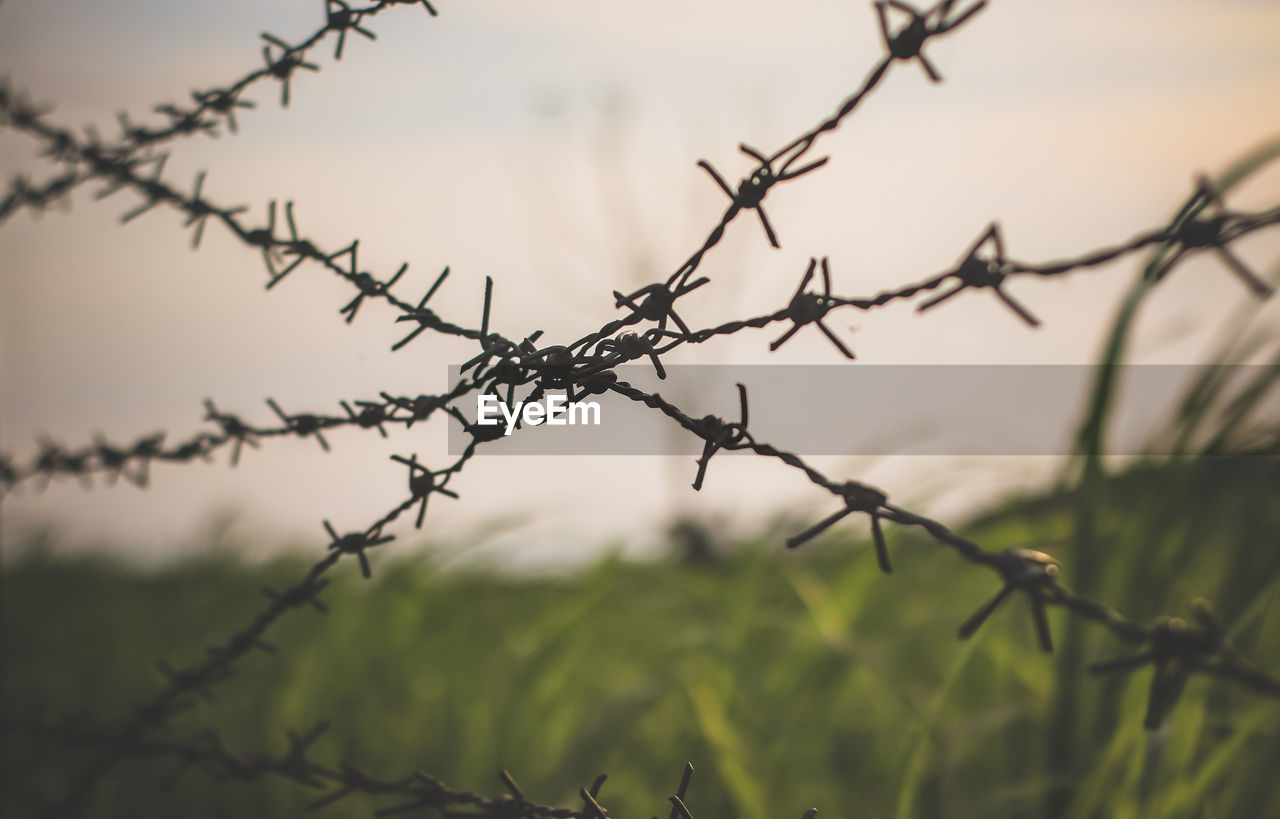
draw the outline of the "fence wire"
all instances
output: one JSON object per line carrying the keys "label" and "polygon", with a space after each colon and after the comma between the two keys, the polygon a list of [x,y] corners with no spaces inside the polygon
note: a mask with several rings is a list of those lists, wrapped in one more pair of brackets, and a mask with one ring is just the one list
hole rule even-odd
{"label": "fence wire", "polygon": [[[121,223],[161,206],[181,214],[197,248],[210,219],[261,257],[268,291],[302,269],[325,270],[351,284],[352,296],[337,312],[350,324],[367,298],[388,305],[408,331],[391,349],[397,351],[427,332],[473,340],[479,347],[457,384],[444,394],[396,395],[389,393],[338,403],[338,411],[288,412],[268,397],[272,421],[259,424],[205,400],[203,420],[214,427],[177,442],[160,432],[127,444],[99,439],[76,448],[43,439],[29,461],[0,456],[0,494],[66,477],[148,485],[153,463],[187,463],[226,450],[233,467],[245,448],[286,436],[312,438],[327,451],[326,431],[346,427],[386,434],[444,413],[462,426],[471,441],[452,463],[431,469],[412,453],[391,458],[406,471],[406,496],[364,527],[342,533],[325,519],[324,553],[293,586],[266,590],[263,609],[223,643],[207,646],[203,660],[177,669],[160,663],[166,683],[127,718],[96,730],[45,722],[7,726],[103,752],[44,814],[55,818],[78,813],[101,780],[127,757],[166,757],[229,779],[282,777],[325,793],[310,804],[318,809],[354,793],[401,798],[378,816],[431,807],[448,816],[525,817],[605,817],[598,798],[604,776],[583,791],[581,808],[556,808],[529,801],[507,772],[500,774],[508,794],[494,798],[452,790],[424,772],[385,780],[345,762],[329,767],[307,758],[308,749],[326,726],[288,735],[288,750],[280,756],[236,755],[213,731],[186,741],[156,738],[157,729],[234,673],[236,664],[253,650],[275,651],[265,637],[279,619],[302,607],[328,611],[321,598],[330,569],[349,556],[370,576],[369,551],[394,539],[384,531],[409,512],[420,529],[432,496],[459,497],[448,485],[483,445],[502,437],[503,427],[472,423],[458,408],[459,399],[481,392],[524,392],[533,400],[554,389],[580,396],[612,392],[660,412],[704,442],[692,485],[701,489],[717,452],[742,450],[780,461],[832,496],[833,512],[786,541],[794,549],[853,514],[867,517],[881,571],[893,571],[884,524],[917,529],[966,561],[995,573],[994,595],[956,628],[959,638],[969,638],[1010,596],[1026,596],[1040,648],[1053,651],[1047,608],[1098,623],[1133,648],[1130,654],[1093,663],[1095,673],[1123,673],[1153,666],[1144,725],[1159,727],[1191,673],[1217,677],[1267,697],[1280,697],[1280,678],[1259,669],[1232,647],[1207,601],[1192,601],[1189,620],[1164,616],[1146,624],[1066,588],[1057,559],[1028,548],[991,552],[938,522],[900,507],[883,491],[855,480],[830,478],[798,456],[752,436],[747,391],[739,384],[739,420],[690,416],[669,401],[618,379],[615,366],[646,358],[662,375],[662,356],[679,347],[749,330],[774,328],[773,351],[811,324],[848,360],[856,356],[823,320],[843,307],[866,311],[914,298],[921,313],[969,291],[987,291],[1032,328],[1041,322],[1008,288],[1012,280],[1073,274],[1154,247],[1164,252],[1147,273],[1154,285],[1194,253],[1211,253],[1253,294],[1266,299],[1273,289],[1230,249],[1235,240],[1280,223],[1280,206],[1255,213],[1231,209],[1209,179],[1201,177],[1171,222],[1140,231],[1121,243],[1064,259],[1030,263],[1007,255],[1001,226],[994,221],[959,255],[957,264],[922,281],[867,296],[837,295],[829,258],[811,259],[788,303],[770,313],[694,330],[677,310],[678,299],[711,282],[696,271],[740,214],[751,210],[772,246],[780,243],[763,205],[773,188],[820,169],[828,158],[812,158],[821,137],[837,130],[898,63],[915,62],[934,83],[942,79],[924,47],[972,20],[987,4],[982,0],[962,9],[949,0],[921,10],[896,0],[874,3],[885,54],[831,115],[770,155],[743,144],[740,149],[755,165],[734,187],[705,158],[698,163],[729,202],[699,247],[668,278],[614,298],[623,315],[567,344],[540,344],[541,330],[517,342],[489,326],[494,284],[486,278],[478,328],[447,321],[427,305],[451,273],[447,266],[421,298],[394,294],[408,263],[380,278],[358,264],[359,239],[327,244],[300,231],[293,201],[267,203],[265,221],[251,219],[248,206],[225,204],[206,193],[206,171],[184,189],[164,178],[165,146],[186,137],[236,131],[237,115],[255,107],[243,94],[256,83],[277,82],[286,107],[294,72],[320,69],[307,55],[329,38],[339,59],[348,32],[375,39],[363,23],[394,5],[421,5],[434,17],[437,10],[424,0],[385,0],[360,8],[326,0],[324,26],[296,45],[264,32],[264,64],[229,84],[191,93],[192,103],[156,105],[168,124],[138,127],[122,114],[116,141],[63,127],[7,80],[0,84],[0,125],[31,137],[60,172],[41,183],[17,177],[0,203],[0,223],[25,209],[46,209],[86,183],[100,184],[98,199],[126,190],[136,197]],[[693,816],[684,802],[692,771],[688,765],[671,806],[671,819]],[[906,14],[906,24],[893,26],[890,11]]]}

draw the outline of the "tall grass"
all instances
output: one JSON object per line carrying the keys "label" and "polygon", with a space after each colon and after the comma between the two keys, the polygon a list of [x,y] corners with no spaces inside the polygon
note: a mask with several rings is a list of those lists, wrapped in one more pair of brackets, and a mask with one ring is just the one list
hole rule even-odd
{"label": "tall grass", "polygon": [[[1038,817],[1054,784],[1067,784],[1066,816],[1280,816],[1273,769],[1280,755],[1279,708],[1220,683],[1194,681],[1159,735],[1142,729],[1146,678],[1095,681],[1039,653],[1019,600],[1001,612],[968,644],[954,640],[955,627],[991,590],[991,578],[927,542],[899,536],[893,578],[880,576],[867,544],[837,534],[798,553],[784,553],[772,537],[744,544],[718,563],[635,563],[609,558],[572,577],[515,579],[481,572],[439,571],[428,556],[383,569],[372,583],[340,580],[329,596],[332,615],[301,614],[280,624],[278,657],[254,659],[208,703],[176,720],[175,736],[192,735],[214,724],[232,749],[284,751],[284,732],[330,717],[335,725],[317,748],[318,759],[348,759],[385,775],[424,769],[459,787],[496,794],[498,767],[512,771],[526,792],[543,801],[577,805],[576,789],[602,771],[611,774],[603,795],[615,816],[647,816],[661,810],[685,759],[699,767],[690,803],[699,817],[792,815],[812,804],[837,817]],[[253,589],[297,572],[286,561],[257,569],[218,559],[144,574],[96,561],[30,561],[8,567],[3,601],[4,717],[119,714],[137,692],[149,690],[156,658],[189,659],[254,609]],[[1194,594],[1207,595],[1233,627],[1239,646],[1266,667],[1280,667],[1277,606],[1280,465],[1269,459],[1220,459],[1134,471],[1110,479],[1097,519],[1100,542],[1089,556],[1061,551],[1065,565],[1103,557],[1091,591],[1139,616],[1176,611]],[[141,816],[302,815],[308,794],[291,783],[219,783],[194,770],[163,791],[177,764],[148,760],[124,766],[90,809],[94,816]],[[18,816],[58,791],[85,758],[12,730],[4,738],[3,797]],[[993,547],[1062,538],[1073,527],[1075,497],[1066,491],[989,516],[969,532]],[[1097,629],[1076,636],[1084,658],[1109,657],[1121,648]],[[356,795],[327,809],[334,816],[369,816],[373,805]],[[1075,716],[1069,739],[1051,732],[1052,716],[1066,702]],[[1056,748],[1069,740],[1069,768],[1050,767]]]}

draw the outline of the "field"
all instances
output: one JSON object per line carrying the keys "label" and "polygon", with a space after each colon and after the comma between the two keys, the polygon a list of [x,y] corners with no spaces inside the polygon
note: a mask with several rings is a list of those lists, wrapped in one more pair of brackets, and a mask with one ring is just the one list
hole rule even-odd
{"label": "field", "polygon": [[[89,74],[102,85],[66,86],[72,116],[0,79],[0,122],[61,171],[30,183],[24,174],[0,197],[0,218],[69,201],[72,188],[122,189],[122,223],[149,211],[183,217],[208,271],[242,267],[245,251],[267,279],[171,275],[172,225],[98,247],[105,209],[52,238],[33,229],[8,255],[28,266],[14,274],[36,298],[9,309],[19,424],[35,453],[0,454],[0,499],[36,497],[50,481],[110,492],[203,459],[236,464],[242,447],[331,449],[324,435],[394,433],[435,418],[467,442],[442,461],[438,452],[396,453],[395,495],[361,510],[363,530],[321,502],[308,465],[290,460],[289,482],[261,477],[241,498],[271,502],[286,491],[323,523],[304,553],[264,544],[264,534],[158,548],[171,561],[144,569],[117,556],[138,545],[155,521],[114,509],[130,528],[113,544],[65,543],[80,497],[0,530],[0,815],[41,819],[436,815],[402,785],[439,782],[469,795],[438,816],[549,819],[1265,819],[1280,816],[1280,339],[1273,244],[1235,245],[1280,223],[1274,185],[1280,137],[1245,151],[1228,109],[1255,107],[1253,78],[1237,86],[1213,75],[1275,74],[1255,43],[1266,16],[1056,17],[1012,13],[1000,38],[976,41],[969,81],[943,45],[932,43],[987,8],[941,0],[926,12],[889,0],[862,21],[874,48],[861,86],[844,64],[809,62],[809,54],[834,54],[802,14],[724,9],[752,22],[751,40],[686,27],[657,60],[638,17],[597,32],[623,31],[638,77],[669,61],[675,101],[699,86],[681,67],[694,61],[752,95],[744,111],[772,128],[804,100],[787,77],[831,74],[839,105],[771,156],[699,131],[719,114],[717,94],[699,91],[694,157],[684,165],[720,212],[719,222],[674,228],[683,195],[656,171],[659,154],[633,162],[616,134],[583,149],[573,139],[546,138],[590,158],[561,165],[545,139],[568,108],[534,68],[560,60],[591,81],[608,75],[578,64],[570,43],[613,52],[610,40],[587,31],[597,8],[563,9],[563,28],[489,9],[461,19],[438,40],[400,29],[403,62],[367,63],[322,95],[308,87],[332,38],[336,63],[348,33],[354,50],[378,38],[360,22],[415,0],[379,0],[370,9],[327,0],[314,34],[286,41],[255,24],[241,78],[150,109],[169,124],[148,130],[120,114],[117,144],[77,125],[84,100],[105,99],[112,59],[61,65],[54,74]],[[738,383],[736,422],[627,384],[616,369],[628,361],[663,374],[661,355],[765,329],[800,362],[801,343],[831,341],[841,362],[854,360],[842,339],[863,326],[842,323],[869,310],[929,322],[874,346],[857,338],[858,361],[912,367],[906,401],[936,411],[938,430],[960,425],[960,402],[915,367],[941,348],[954,362],[1097,361],[1057,481],[984,499],[980,514],[944,525],[904,507],[967,480],[962,468],[891,494],[860,483],[862,468],[824,474],[791,451],[838,457],[856,449],[834,441],[820,453],[755,431],[768,425]],[[550,456],[536,486],[512,467],[472,486],[450,482],[498,432],[469,421],[471,393],[612,392],[693,435],[703,454],[678,479],[699,490],[710,458],[715,482],[726,473],[729,449],[771,459],[829,503],[826,529],[813,518],[779,518],[729,542],[710,521],[726,511],[667,500],[705,518],[652,519],[629,508],[613,522],[650,536],[666,530],[665,551],[637,560],[619,545],[597,542],[591,564],[555,571],[462,560],[484,538],[413,541],[455,530],[424,517],[427,500],[479,504],[474,532],[517,507],[558,526],[533,490],[549,488],[604,515],[603,493],[581,497],[559,479],[595,479],[565,455]],[[777,207],[779,234],[810,260],[787,301],[752,317],[756,278],[747,264],[767,244],[781,250],[763,200],[772,187],[826,167],[837,176],[807,214]],[[1202,365],[1136,454],[1125,439],[1126,366]],[[102,436],[166,402],[142,382],[166,385],[174,399],[234,392],[180,442],[175,426],[129,445]],[[31,63],[108,42],[117,53],[150,38],[193,65],[229,55],[211,31],[200,52],[162,35],[162,5],[139,17],[137,40],[117,36],[124,24],[30,52]],[[674,272],[623,199],[632,163],[673,235],[694,231],[697,249]],[[324,307],[326,327],[391,309],[394,334],[344,337],[325,347],[302,287],[308,274],[342,285],[342,300]],[[1208,133],[1216,150],[1201,160],[1211,171],[1167,201],[1168,220],[1131,224],[1117,214],[1148,213],[1171,189],[1150,181]],[[1003,284],[1009,280],[1135,273],[1119,300],[1063,288],[1023,305]],[[991,333],[957,309],[984,289],[1018,325],[1040,326],[1042,304],[1060,349]],[[616,248],[560,206],[598,157],[607,204],[591,209],[627,234]],[[852,135],[842,122],[903,66],[921,83]],[[904,286],[896,268],[914,269],[907,251],[950,246],[963,227],[966,250],[952,268]],[[421,378],[434,335],[440,363],[465,348],[466,376],[431,396]],[[999,399],[985,421],[1065,430],[966,379],[960,392]],[[1167,277],[1190,281],[1184,302],[1137,332],[1141,314]],[[238,130],[245,134],[164,168],[170,148],[191,135]],[[935,111],[916,107],[912,93],[939,83],[925,48],[947,67],[948,89],[960,87]],[[345,500],[364,502],[366,469],[332,454]],[[219,493],[190,484],[190,502],[158,504],[179,518],[212,509]],[[263,427],[232,408],[234,394],[261,393],[273,415]],[[716,277],[716,307],[732,319],[677,314]],[[650,127],[626,124],[621,103],[601,104],[603,131],[631,131],[639,146]],[[586,304],[616,308],[601,328],[572,343]],[[539,118],[498,114],[516,79]],[[787,427],[818,426],[802,398],[785,390]],[[502,166],[543,175],[524,205]],[[391,78],[466,80],[435,97]],[[599,482],[630,504],[631,476],[623,465]],[[572,252],[547,224],[612,258],[606,264]],[[131,63],[136,75],[186,83],[160,62]],[[842,427],[870,426],[853,403],[834,402]],[[289,128],[274,125],[266,101],[286,107],[299,76]],[[259,287],[294,306],[254,314]],[[1218,309],[1219,278],[1243,300],[1229,315]],[[1145,656],[1151,661],[1094,674],[1105,661]],[[383,371],[371,351],[411,349]],[[306,409],[308,389],[323,387],[329,410]],[[788,52],[783,22],[804,23]],[[538,266],[569,272],[545,287]],[[645,10],[662,29],[678,14]],[[413,10],[423,24],[437,17],[431,4]]]}
{"label": "field", "polygon": [[[332,613],[299,612],[273,633],[279,656],[255,655],[207,701],[176,720],[169,738],[189,740],[212,725],[237,754],[284,753],[286,732],[332,718],[335,727],[316,744],[314,757],[329,764],[341,759],[388,777],[424,770],[461,789],[499,796],[498,768],[509,770],[529,797],[545,804],[579,806],[578,789],[608,772],[600,798],[614,816],[649,816],[666,811],[686,760],[697,768],[687,801],[695,816],[799,816],[808,806],[839,817],[1008,817],[1045,815],[1050,802],[1066,817],[1255,817],[1280,815],[1273,760],[1280,758],[1280,707],[1234,685],[1193,677],[1165,726],[1151,733],[1142,728],[1150,670],[1100,679],[1083,668],[1127,650],[1100,629],[1051,612],[1058,653],[1039,652],[1023,599],[1011,599],[968,643],[955,639],[956,625],[994,592],[992,577],[928,542],[889,531],[897,574],[880,576],[868,542],[850,539],[863,528],[849,524],[792,553],[773,532],[711,556],[689,553],[646,564],[609,559],[567,576],[511,577],[495,571],[434,569],[447,547],[425,548],[416,558],[382,562],[370,583],[346,571],[326,596]],[[141,573],[100,558],[50,559],[36,549],[4,571],[3,622],[6,816],[31,815],[103,752],[89,745],[71,752],[24,728],[53,715],[88,732],[157,686],[156,660],[190,661],[257,610],[259,588],[296,578],[303,564],[285,560],[253,567],[217,550],[167,570]],[[965,529],[990,548],[1042,544],[1064,563],[1066,583],[1141,619],[1185,612],[1194,595],[1210,598],[1242,651],[1267,670],[1280,667],[1279,463],[1272,457],[1218,457],[1134,469],[1109,479],[1097,497],[1067,490],[1011,502]],[[303,815],[317,792],[272,779],[229,783],[163,756],[128,762],[97,793],[89,814],[107,816],[267,816]],[[320,815],[366,816],[389,803],[352,794]],[[1096,536],[1084,544],[1074,535],[1086,513]]]}

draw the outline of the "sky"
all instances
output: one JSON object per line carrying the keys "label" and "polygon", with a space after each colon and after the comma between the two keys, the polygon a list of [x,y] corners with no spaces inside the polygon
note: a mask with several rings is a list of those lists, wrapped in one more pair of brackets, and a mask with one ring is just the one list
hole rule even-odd
{"label": "sky", "polygon": [[[431,303],[441,315],[477,326],[485,275],[495,278],[494,325],[510,338],[544,329],[544,343],[576,338],[616,315],[611,294],[665,278],[704,238],[726,201],[695,162],[706,158],[732,181],[750,172],[740,141],[771,151],[825,118],[861,81],[883,52],[871,3],[653,2],[642,4],[439,0],[435,19],[418,6],[395,7],[366,22],[377,41],[350,34],[340,62],[329,39],[310,54],[322,70],[295,76],[288,110],[273,83],[254,86],[237,134],[174,141],[164,178],[185,190],[207,168],[206,195],[262,218],[268,199],[293,200],[302,231],[336,249],[359,237],[361,267],[383,277],[410,262],[402,293],[422,293],[447,264],[453,275]],[[1012,257],[1044,261],[1114,243],[1164,223],[1188,195],[1196,172],[1213,172],[1280,131],[1280,6],[1269,2],[993,3],[963,29],[925,47],[946,80],[932,85],[915,64],[899,64],[856,114],[818,146],[829,165],[770,194],[767,207],[783,247],[771,249],[753,218],[738,219],[702,268],[713,282],[686,300],[699,327],[783,306],[811,256],[830,256],[837,293],[860,296],[946,271],[990,221],[999,219]],[[260,257],[211,225],[195,253],[180,215],[158,208],[122,227],[117,218],[137,201],[127,191],[99,201],[88,185],[64,208],[16,214],[0,227],[0,450],[27,461],[40,435],[76,447],[99,433],[120,442],[165,429],[175,441],[202,429],[203,400],[267,425],[269,395],[290,411],[339,412],[338,400],[443,390],[447,367],[473,355],[473,344],[426,335],[394,355],[388,348],[405,333],[390,310],[367,304],[350,327],[337,314],[351,293],[323,271],[302,269],[268,294]],[[6,543],[38,524],[53,523],[72,543],[99,544],[148,560],[198,551],[212,524],[233,514],[252,554],[290,543],[322,548],[324,518],[341,530],[359,528],[404,496],[404,472],[388,455],[416,452],[425,463],[447,461],[443,419],[382,440],[351,429],[333,432],[328,455],[310,440],[272,440],[230,469],[224,453],[208,464],[155,467],[150,489],[61,481],[8,496],[0,509]],[[775,513],[823,516],[831,499],[782,466],[739,456],[716,461],[703,492],[692,492],[692,457],[477,457],[455,483],[461,499],[436,498],[423,533],[398,528],[400,539],[468,543],[459,551],[517,563],[579,559],[608,544],[639,552],[652,547],[671,515],[695,515],[724,531],[747,531]],[[160,122],[151,107],[237,78],[262,64],[260,32],[299,41],[323,22],[322,2],[8,2],[0,4],[0,76],[56,109],[51,120],[115,137],[117,111],[137,122]],[[966,294],[920,317],[907,305],[828,319],[865,364],[1083,364],[1095,361],[1119,299],[1140,269],[1138,256],[1090,272],[1009,286],[1044,322],[1031,331],[985,294]],[[867,480],[918,511],[959,517],[1003,491],[1042,484],[1062,467],[1056,458],[877,456],[816,458],[832,475]],[[1144,363],[1201,362],[1248,295],[1212,258],[1201,258],[1171,276],[1141,318],[1132,360]],[[821,335],[803,333],[771,355],[772,330],[741,334],[671,356],[678,363],[840,363]],[[0,127],[0,173],[42,179],[56,172],[27,137]],[[1233,208],[1274,206],[1280,179],[1274,168],[1231,195]],[[1280,239],[1274,230],[1238,245],[1254,269],[1276,273]],[[687,397],[691,414],[736,412],[732,388]],[[1278,299],[1262,308],[1260,322],[1276,321]],[[920,423],[945,424],[945,406]]]}

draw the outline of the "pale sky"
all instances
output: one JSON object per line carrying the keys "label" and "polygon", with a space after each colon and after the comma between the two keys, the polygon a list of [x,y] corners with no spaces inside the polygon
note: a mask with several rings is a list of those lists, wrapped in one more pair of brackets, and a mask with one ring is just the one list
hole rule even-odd
{"label": "pale sky", "polygon": [[[477,326],[485,275],[495,278],[494,326],[512,339],[543,328],[545,344],[576,338],[616,315],[610,293],[665,278],[702,240],[726,202],[695,162],[705,157],[733,181],[751,170],[737,143],[773,150],[827,116],[862,80],[882,52],[871,3],[659,2],[438,2],[434,20],[419,7],[392,8],[366,23],[378,41],[349,35],[339,63],[328,40],[309,55],[323,70],[295,75],[287,111],[270,83],[248,92],[259,108],[239,113],[240,134],[174,141],[165,179],[187,191],[199,169],[210,169],[205,194],[261,217],[268,198],[293,199],[302,230],[334,250],[359,237],[361,266],[384,278],[408,260],[402,294],[421,294],[446,264],[454,274],[431,304],[446,318]],[[1280,5],[1266,2],[993,3],[966,27],[925,49],[946,80],[930,85],[916,65],[899,64],[852,118],[818,145],[829,166],[770,194],[767,207],[783,248],[771,250],[750,213],[736,221],[702,269],[713,280],[681,309],[696,327],[773,311],[786,302],[810,256],[830,255],[837,293],[862,296],[946,271],[992,218],[1001,221],[1011,256],[1028,262],[1078,254],[1162,224],[1188,195],[1196,171],[1215,171],[1280,130]],[[390,311],[368,303],[351,327],[336,312],[351,296],[343,282],[303,268],[268,294],[260,258],[211,224],[197,253],[179,215],[159,208],[121,228],[116,220],[138,200],[128,192],[97,202],[89,185],[66,211],[22,212],[0,226],[0,449],[27,461],[40,434],[77,447],[99,432],[121,443],[163,428],[177,441],[201,428],[202,399],[266,425],[268,395],[291,411],[338,412],[338,400],[442,390],[446,366],[472,356],[475,346],[427,334],[396,355],[387,350],[404,332]],[[4,538],[37,521],[53,521],[76,540],[111,540],[138,554],[166,554],[193,542],[218,510],[239,510],[258,550],[292,537],[323,545],[320,519],[358,529],[403,497],[404,472],[386,456],[416,452],[424,462],[447,463],[443,418],[384,440],[353,430],[334,431],[328,456],[312,441],[269,441],[231,470],[223,453],[213,464],[156,467],[149,490],[62,482],[4,500]],[[57,107],[52,120],[116,136],[115,112],[156,123],[151,106],[234,80],[261,63],[261,31],[298,41],[322,22],[322,2],[8,2],[0,4],[0,76]],[[741,458],[717,460],[703,493],[692,492],[692,458],[476,458],[454,484],[462,499],[435,498],[423,537],[453,538],[484,529],[491,554],[578,556],[608,538],[640,548],[676,510],[727,519],[743,529],[781,509],[823,513],[831,499],[782,466]],[[921,317],[908,304],[870,313],[834,313],[828,321],[866,363],[1084,363],[1094,360],[1119,298],[1139,270],[1140,256],[1052,281],[1014,281],[1009,288],[1045,322],[1032,332],[986,294],[968,293]],[[1049,459],[819,458],[834,477],[863,478],[922,511],[958,515],[999,489],[1045,479],[1057,465]],[[1139,362],[1195,362],[1246,293],[1209,257],[1181,268],[1144,313],[1135,351]],[[771,356],[772,328],[683,351],[678,362],[837,363],[837,353],[817,334],[803,333]],[[26,137],[0,128],[0,174],[53,175]],[[1236,208],[1274,206],[1280,197],[1280,173],[1272,170],[1232,197]],[[1280,239],[1275,230],[1238,246],[1255,269],[1275,273]],[[691,414],[736,412],[732,392],[690,397]]]}

